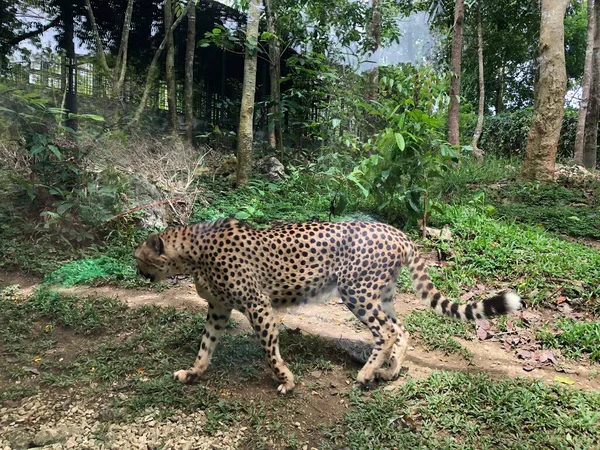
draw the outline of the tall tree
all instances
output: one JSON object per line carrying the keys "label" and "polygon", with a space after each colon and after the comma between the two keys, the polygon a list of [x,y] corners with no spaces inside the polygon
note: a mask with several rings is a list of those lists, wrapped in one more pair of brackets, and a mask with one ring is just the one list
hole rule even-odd
{"label": "tall tree", "polygon": [[72,129],[77,129],[77,119],[69,118],[69,114],[76,114],[78,110],[77,100],[76,77],[76,68],[77,66],[74,39],[74,22],[73,3],[69,0],[61,0],[59,5],[61,21],[63,26],[63,33],[61,39],[61,46],[65,49],[66,55],[66,65],[67,73],[65,90],[64,107],[67,111],[67,125]]}
{"label": "tall tree", "polygon": [[261,0],[250,0],[248,19],[246,27],[246,38],[243,82],[239,124],[237,138],[237,185],[242,186],[248,183],[251,172],[252,164],[253,128],[257,66],[257,52],[259,24],[261,11]]}
{"label": "tall tree", "polygon": [[101,69],[107,77],[109,82],[109,97],[112,101],[108,108],[113,108],[112,116],[111,120],[115,126],[120,121],[120,115],[118,103],[121,96],[127,67],[129,39],[134,0],[128,0],[121,35],[120,43],[115,64],[112,70],[109,68],[100,34],[90,0],[85,0],[85,8],[89,27],[92,33],[96,47],[96,51]]}
{"label": "tall tree", "polygon": [[191,145],[193,141],[193,122],[194,118],[193,103],[194,60],[196,45],[196,6],[193,6],[188,13],[188,24],[186,48],[185,59],[184,100],[185,128],[185,138],[187,143]]}
{"label": "tall tree", "polygon": [[600,113],[600,0],[596,0],[593,11],[595,26],[593,44],[591,78],[591,85],[588,108],[585,123],[583,158],[583,165],[588,168],[595,168],[597,161],[597,150],[598,128]]}
{"label": "tall tree", "polygon": [[156,51],[153,57],[147,72],[144,90],[140,102],[132,119],[129,123],[129,126],[133,126],[139,122],[147,104],[149,95],[157,75],[158,71],[158,62],[166,46],[167,38],[169,32],[173,33],[176,28],[187,15],[190,9],[195,6],[195,0],[188,0],[187,6],[172,24],[170,28],[166,32],[164,37]]}
{"label": "tall tree", "polygon": [[176,81],[174,63],[174,57],[175,51],[172,24],[173,26],[173,0],[166,0],[164,4],[164,24],[166,36],[166,50],[165,73],[167,92],[168,113],[169,121],[169,127],[173,135],[177,137],[178,131],[178,122],[176,96]]}
{"label": "tall tree", "polygon": [[584,67],[584,71],[582,83],[582,97],[578,114],[578,121],[575,142],[574,159],[577,164],[583,165],[584,153],[584,134],[591,88],[592,74],[593,53],[595,29],[595,12],[594,8],[595,0],[587,0],[587,32],[586,53]]}
{"label": "tall tree", "polygon": [[[381,43],[382,23],[381,4],[381,0],[371,0],[371,18],[367,28],[368,32],[367,37],[367,50],[372,57],[376,56]],[[378,95],[379,79],[379,61],[375,60],[373,68],[367,73],[367,88],[365,94],[365,98],[367,101],[377,99]]]}
{"label": "tall tree", "polygon": [[541,0],[541,9],[540,39],[538,53],[539,77],[535,88],[533,121],[530,128],[523,166],[522,177],[526,179],[549,182],[554,180],[557,149],[564,112],[564,101],[567,84],[564,44],[564,23],[565,13],[570,0]]}
{"label": "tall tree", "polygon": [[477,146],[482,133],[485,108],[485,92],[484,71],[483,48],[483,33],[481,7],[482,0],[478,0],[477,7],[477,29],[478,51],[478,67],[479,89],[478,119],[473,138],[473,153],[476,159],[481,163],[483,160],[483,151]]}
{"label": "tall tree", "polygon": [[464,0],[455,0],[453,33],[452,38],[451,63],[450,100],[448,116],[448,134],[447,139],[450,144],[457,145],[460,143],[459,123],[459,101],[461,72],[462,50],[464,12]]}
{"label": "tall tree", "polygon": [[269,143],[272,148],[277,150],[283,153],[283,142],[281,120],[281,88],[280,84],[281,76],[281,53],[280,44],[277,27],[277,19],[276,12],[273,6],[273,0],[265,0],[265,5],[267,21],[267,30],[270,34],[269,41],[270,84],[270,98],[271,104],[269,116]]}

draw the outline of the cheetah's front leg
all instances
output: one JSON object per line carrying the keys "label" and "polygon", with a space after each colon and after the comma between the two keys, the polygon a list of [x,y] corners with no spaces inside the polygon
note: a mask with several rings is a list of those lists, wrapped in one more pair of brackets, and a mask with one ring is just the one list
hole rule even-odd
{"label": "cheetah's front leg", "polygon": [[200,348],[193,366],[187,370],[177,370],[173,375],[176,380],[185,383],[192,383],[207,370],[214,350],[221,335],[231,315],[232,310],[224,306],[217,301],[214,300],[209,302],[208,311]]}
{"label": "cheetah's front leg", "polygon": [[273,310],[266,296],[256,303],[254,303],[245,310],[245,314],[255,331],[265,351],[269,364],[280,384],[277,391],[281,394],[289,393],[295,386],[294,377],[281,357],[279,350],[278,331],[275,316]]}

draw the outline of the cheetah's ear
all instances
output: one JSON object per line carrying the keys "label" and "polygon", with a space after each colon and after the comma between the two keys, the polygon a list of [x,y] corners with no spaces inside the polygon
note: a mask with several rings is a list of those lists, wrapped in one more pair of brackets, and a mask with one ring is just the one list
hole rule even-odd
{"label": "cheetah's ear", "polygon": [[153,233],[148,236],[147,241],[148,246],[158,254],[159,256],[163,254],[165,250],[165,247],[163,239],[158,234],[154,233]]}

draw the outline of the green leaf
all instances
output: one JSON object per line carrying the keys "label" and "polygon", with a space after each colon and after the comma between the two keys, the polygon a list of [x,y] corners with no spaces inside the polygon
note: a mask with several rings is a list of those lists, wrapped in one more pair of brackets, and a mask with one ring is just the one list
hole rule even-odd
{"label": "green leaf", "polygon": [[62,154],[57,146],[51,144],[47,146],[53,154],[59,159],[62,159]]}
{"label": "green leaf", "polygon": [[245,220],[251,217],[249,213],[244,211],[240,211],[234,215],[235,219],[241,220]]}
{"label": "green leaf", "polygon": [[400,151],[404,151],[405,147],[405,141],[403,135],[400,133],[395,133],[395,137],[397,145],[400,150]]}
{"label": "green leaf", "polygon": [[335,118],[333,119],[332,120],[332,126],[334,129],[338,128],[342,120]]}
{"label": "green leaf", "polygon": [[367,198],[369,197],[369,190],[365,188],[357,178],[352,174],[351,174],[347,176],[347,179],[353,182],[360,190],[366,199]]}
{"label": "green leaf", "polygon": [[73,205],[73,203],[61,203],[57,208],[56,212],[60,215],[61,215],[68,211]]}

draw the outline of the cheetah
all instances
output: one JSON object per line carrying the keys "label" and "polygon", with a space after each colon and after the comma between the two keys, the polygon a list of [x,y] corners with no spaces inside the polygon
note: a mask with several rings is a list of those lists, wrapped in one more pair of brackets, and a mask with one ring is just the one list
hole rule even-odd
{"label": "cheetah", "polygon": [[408,267],[414,288],[424,303],[440,314],[463,320],[472,320],[516,312],[521,306],[521,300],[515,293],[507,292],[476,302],[461,304],[448,300],[434,286],[428,274],[425,263],[414,245],[404,233],[387,224],[361,221],[341,222],[310,222],[284,225],[267,229],[257,229],[235,219],[223,219],[217,221],[170,228],[159,234],[151,234],[134,251],[140,276],[155,282],[174,275],[193,275],[196,290],[208,303],[208,311],[199,351],[192,368],[173,372],[174,380],[185,383],[193,383],[207,370],[214,350],[233,309],[243,313],[254,329],[266,354],[269,365],[279,383],[277,392],[284,394],[295,388],[294,377],[280,355],[277,324],[274,309],[326,299],[337,294],[346,306],[373,334],[374,346],[370,357],[355,378],[359,384],[365,384],[375,379],[392,380],[398,377],[409,343],[409,334],[397,318],[394,306],[395,284],[402,266]]}

